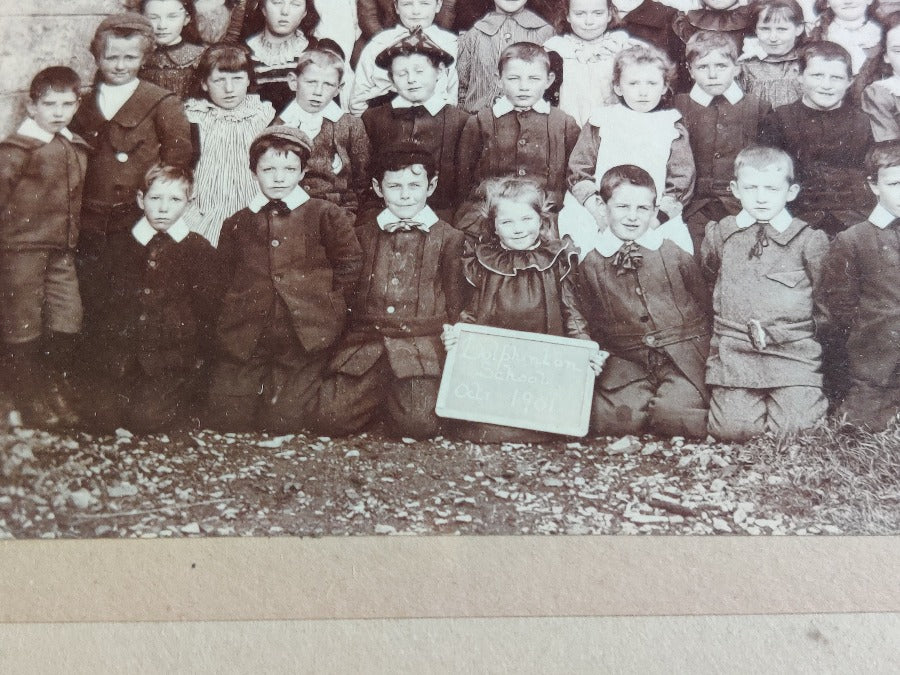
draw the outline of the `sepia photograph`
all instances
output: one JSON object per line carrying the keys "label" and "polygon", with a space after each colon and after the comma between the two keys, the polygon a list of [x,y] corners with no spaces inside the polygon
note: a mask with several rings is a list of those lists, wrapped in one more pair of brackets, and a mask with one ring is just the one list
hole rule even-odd
{"label": "sepia photograph", "polygon": [[0,0],[0,506],[0,538],[17,540],[339,537],[354,535],[900,535],[900,11],[891,0],[26,0]]}

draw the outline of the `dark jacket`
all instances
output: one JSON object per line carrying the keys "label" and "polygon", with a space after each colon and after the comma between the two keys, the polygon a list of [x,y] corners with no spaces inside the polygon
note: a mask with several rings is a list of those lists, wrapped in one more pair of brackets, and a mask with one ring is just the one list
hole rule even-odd
{"label": "dark jacket", "polygon": [[695,259],[671,242],[665,241],[658,250],[640,249],[644,261],[638,269],[621,274],[612,264],[614,257],[605,257],[596,251],[589,252],[577,270],[575,284],[577,304],[582,314],[573,314],[575,322],[567,332],[574,337],[590,337],[612,355],[600,376],[604,388],[615,389],[646,377],[646,349],[658,349],[665,352],[676,366],[706,399],[705,371],[710,339],[710,319],[707,288]]}
{"label": "dark jacket", "polygon": [[847,347],[852,377],[879,386],[900,387],[900,233],[897,223],[881,229],[868,222],[862,222],[837,235],[825,257],[820,284],[816,294],[828,317],[831,330]]}
{"label": "dark jacket", "polygon": [[483,179],[511,174],[536,180],[549,193],[557,206],[561,206],[566,187],[566,176],[569,157],[578,139],[580,130],[574,119],[557,108],[551,108],[549,115],[530,110],[523,113],[513,111],[496,118],[490,106],[470,117],[464,129],[459,150],[460,187],[468,197]]}
{"label": "dark jacket", "polygon": [[21,134],[14,134],[0,143],[0,248],[16,250],[46,248],[74,250],[77,245],[83,184],[87,161],[87,144],[76,135],[71,142],[57,134],[49,144]]}
{"label": "dark jacket", "polygon": [[866,211],[872,207],[874,199],[866,185],[864,165],[865,154],[873,142],[870,121],[866,114],[845,100],[839,108],[825,111],[812,109],[799,101],[776,108],[763,119],[760,129],[760,143],[784,149],[796,160],[796,182],[802,186],[794,207],[797,212],[851,209]]}
{"label": "dark jacket", "polygon": [[742,149],[757,142],[760,123],[770,108],[756,96],[747,94],[734,105],[723,99],[704,106],[691,99],[689,93],[674,96],[673,105],[682,115],[682,121],[688,132],[696,172],[695,195],[687,210],[694,211],[701,207],[703,202],[712,197],[731,197],[729,185],[734,175],[734,159]]}
{"label": "dark jacket", "polygon": [[390,103],[367,109],[361,117],[372,145],[373,155],[377,155],[391,144],[398,142],[413,142],[429,152],[435,161],[439,176],[437,187],[429,201],[434,209],[454,209],[463,195],[459,181],[458,151],[463,131],[469,115],[453,105],[445,105],[435,116],[431,116],[426,109],[404,108],[393,108]]}
{"label": "dark jacket", "polygon": [[210,328],[215,315],[216,298],[220,294],[216,251],[202,235],[191,233],[178,243],[167,235],[153,239],[145,247],[132,236],[116,238],[112,242],[109,297],[96,320],[100,341],[108,351],[110,362],[125,365],[135,358],[147,375],[156,376],[168,372],[193,370],[210,342]]}
{"label": "dark jacket", "polygon": [[280,298],[289,310],[297,338],[304,349],[312,353],[327,348],[339,337],[346,319],[347,309],[346,299],[359,275],[361,251],[353,226],[354,221],[351,213],[327,201],[313,198],[284,215],[262,210],[256,214],[246,207],[224,222],[219,244],[225,273],[231,280],[223,300],[217,330],[219,347],[232,358],[244,361],[249,359],[266,325],[268,317],[276,298]]}
{"label": "dark jacket", "polygon": [[120,230],[133,226],[133,220],[110,222],[101,216],[107,216],[113,207],[127,207],[129,214],[147,170],[156,162],[178,165],[189,165],[192,159],[191,131],[180,100],[172,93],[148,82],[140,82],[135,92],[111,120],[106,120],[98,108],[96,89],[86,96],[71,124],[71,129],[82,135],[91,146],[84,189],[84,210],[99,217],[85,218],[82,224],[84,230]]}
{"label": "dark jacket", "polygon": [[[444,352],[440,337],[443,324],[456,322],[462,306],[463,281],[462,266],[463,233],[441,220],[432,226],[427,234],[416,232],[386,234],[379,228],[375,219],[378,212],[373,210],[360,218],[358,228],[359,239],[365,255],[360,282],[352,302],[351,323],[332,360],[331,370],[357,376],[364,374],[386,353],[395,376],[399,378],[430,376],[438,377],[442,371]],[[416,280],[415,285],[399,286],[378,283],[383,277],[385,281],[393,272],[391,256],[386,254],[393,245],[405,241],[406,254],[421,250],[414,269],[404,270],[409,277]],[[385,308],[387,293],[393,293],[399,301]]]}

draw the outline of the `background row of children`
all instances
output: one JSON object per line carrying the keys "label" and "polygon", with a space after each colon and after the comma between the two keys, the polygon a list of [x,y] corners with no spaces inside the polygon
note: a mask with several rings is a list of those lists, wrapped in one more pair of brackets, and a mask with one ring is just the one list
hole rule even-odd
{"label": "background row of children", "polygon": [[[495,80],[497,57],[504,47],[521,40],[544,44],[553,55],[557,84],[547,95],[581,124],[597,104],[614,102],[611,84],[611,62],[616,52],[639,39],[664,50],[680,70],[673,84],[677,92],[686,92],[690,85],[684,62],[685,43],[699,30],[710,30],[732,36],[741,51],[743,85],[774,106],[791,102],[800,95],[789,76],[796,74],[797,51],[807,37],[839,43],[851,54],[855,101],[866,86],[886,73],[879,55],[886,51],[885,34],[894,26],[885,20],[896,3],[861,0],[818,0],[813,7],[792,1],[733,2],[714,0],[681,11],[653,0],[564,0],[531,5],[523,0],[459,3],[436,0],[381,0],[361,3],[302,0],[223,1],[143,0],[136,6],[154,22],[157,46],[145,64],[143,77],[186,97],[191,73],[203,51],[198,38],[242,40],[250,47],[260,95],[279,111],[293,98],[286,82],[301,52],[325,37],[337,44],[358,72],[355,84],[348,64],[341,104],[357,115],[393,92],[389,76],[373,62],[380,51],[419,26],[458,62],[442,73],[441,92],[469,113],[491,104],[498,91]],[[212,21],[221,28],[216,31],[203,19],[215,16],[225,12],[229,21]],[[596,86],[580,87],[584,76]]]}

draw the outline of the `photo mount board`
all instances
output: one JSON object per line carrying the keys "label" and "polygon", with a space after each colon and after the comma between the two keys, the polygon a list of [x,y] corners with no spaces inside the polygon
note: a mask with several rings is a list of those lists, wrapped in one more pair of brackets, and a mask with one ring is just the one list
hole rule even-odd
{"label": "photo mount board", "polygon": [[598,343],[591,341],[470,324],[457,324],[459,335],[457,344],[448,354],[443,372],[436,405],[437,416],[582,437],[588,433],[595,377],[590,367],[590,356],[599,350]]}

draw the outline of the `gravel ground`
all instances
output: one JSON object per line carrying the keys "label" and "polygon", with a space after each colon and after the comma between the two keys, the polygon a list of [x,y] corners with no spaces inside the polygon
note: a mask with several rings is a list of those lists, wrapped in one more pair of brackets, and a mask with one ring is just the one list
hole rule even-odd
{"label": "gravel ground", "polygon": [[[852,520],[819,489],[799,499],[789,476],[764,465],[747,447],[645,437],[566,439],[544,444],[476,444],[437,438],[429,441],[393,440],[377,432],[337,440],[296,435],[278,437],[197,432],[137,437],[122,429],[110,436],[65,435],[15,428],[0,436],[0,538],[162,537],[256,535],[445,534],[789,534],[865,534],[864,526],[847,531]],[[791,493],[789,509],[776,496]]]}

